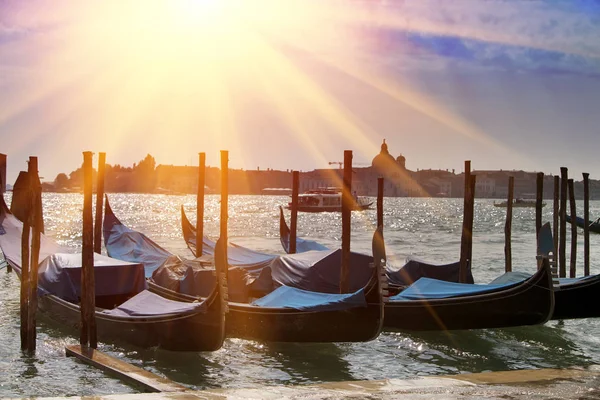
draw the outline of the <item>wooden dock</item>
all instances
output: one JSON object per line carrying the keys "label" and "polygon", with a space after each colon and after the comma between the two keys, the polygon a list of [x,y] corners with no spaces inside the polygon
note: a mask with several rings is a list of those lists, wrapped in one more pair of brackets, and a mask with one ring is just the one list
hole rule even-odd
{"label": "wooden dock", "polygon": [[191,390],[168,379],[154,374],[141,368],[132,365],[94,349],[77,345],[70,345],[65,348],[67,356],[75,357],[112,375],[120,379],[143,389],[148,392],[181,392]]}

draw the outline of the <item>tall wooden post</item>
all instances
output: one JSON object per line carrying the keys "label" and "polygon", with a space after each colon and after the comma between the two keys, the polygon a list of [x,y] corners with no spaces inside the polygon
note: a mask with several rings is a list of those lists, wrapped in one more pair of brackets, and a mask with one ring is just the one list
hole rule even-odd
{"label": "tall wooden post", "polygon": [[514,175],[509,177],[508,189],[507,208],[505,228],[505,272],[512,272],[512,257],[511,240],[512,218],[512,214],[514,191]]}
{"label": "tall wooden post", "polygon": [[94,236],[94,252],[101,254],[102,227],[103,213],[104,188],[105,174],[105,163],[106,153],[100,151],[98,162],[97,180],[96,191],[96,208],[95,213]]}
{"label": "tall wooden post", "polygon": [[559,277],[563,278],[566,277],[566,215],[567,197],[568,175],[568,171],[566,167],[560,167],[561,175],[560,210],[559,214],[560,222],[559,254]]}
{"label": "tall wooden post", "polygon": [[[7,164],[7,158],[6,154],[4,154],[0,153],[0,195],[3,197],[6,191],[6,182]],[[7,267],[6,265],[7,272],[12,272],[12,268],[11,265],[7,263]]]}
{"label": "tall wooden post", "polygon": [[196,230],[196,257],[201,257],[203,254],[203,240],[204,236],[203,231],[204,209],[205,181],[205,172],[206,154],[203,152],[199,152],[199,172],[198,177],[197,200],[196,211],[197,209]]}
{"label": "tall wooden post", "polygon": [[584,276],[589,276],[590,272],[590,251],[589,228],[589,173],[583,173],[584,195]]}
{"label": "tall wooden post", "polygon": [[28,329],[27,338],[27,348],[29,352],[34,353],[36,349],[36,315],[37,305],[38,273],[41,237],[41,229],[43,224],[41,190],[41,183],[39,177],[37,157],[30,157],[28,171],[32,197],[31,198],[32,202],[29,217],[32,229],[30,261],[29,266],[29,305],[27,329]]}
{"label": "tall wooden post", "polygon": [[384,178],[380,176],[377,180],[378,185],[377,188],[377,227],[383,227],[384,222],[383,219],[383,208],[384,186]]}
{"label": "tall wooden post", "polygon": [[345,150],[344,153],[343,188],[342,193],[342,245],[340,283],[340,293],[349,293],[349,287],[350,249],[351,235],[351,214],[353,201],[351,193],[352,187],[352,160],[353,156],[351,150]]}
{"label": "tall wooden post", "polygon": [[83,152],[84,159],[83,166],[84,182],[82,244],[81,296],[81,311],[82,319],[80,341],[81,346],[97,347],[97,342],[95,316],[95,290],[94,267],[93,237],[92,196],[93,177],[92,172],[92,162],[93,152]]}
{"label": "tall wooden post", "polygon": [[558,252],[559,232],[559,210],[560,194],[559,190],[560,184],[560,180],[559,176],[555,175],[554,178],[554,186],[553,209],[553,241],[555,257],[555,262],[559,261],[557,253]]}
{"label": "tall wooden post", "polygon": [[289,239],[289,243],[290,253],[292,254],[296,253],[297,249],[297,228],[298,206],[299,184],[299,171],[292,171],[292,191],[291,212],[290,235]]}
{"label": "tall wooden post", "polygon": [[3,195],[6,191],[6,182],[7,158],[6,154],[4,154],[0,153],[0,194]]}
{"label": "tall wooden post", "polygon": [[570,270],[570,278],[575,278],[576,274],[576,265],[577,243],[577,235],[576,212],[576,206],[574,190],[574,184],[573,179],[568,179],[568,185],[570,206],[571,222],[571,247]]}
{"label": "tall wooden post", "polygon": [[26,204],[20,204],[12,203],[10,208],[15,208],[19,207],[22,213],[23,226],[21,240],[21,275],[20,298],[20,327],[21,349],[26,351],[28,347],[28,333],[30,294],[30,234],[31,228],[30,217],[33,201],[33,196],[30,181],[30,174],[21,172],[20,176],[27,176],[26,180],[20,182],[27,182],[27,185],[23,185],[22,191],[20,197]]}
{"label": "tall wooden post", "polygon": [[469,214],[473,211],[470,207],[471,196],[470,191],[471,164],[470,160],[465,160],[464,202],[463,211],[463,222],[461,240],[460,265],[459,276],[459,282],[465,283],[470,262],[470,243],[472,231],[472,223],[469,229],[469,219],[472,219]]}
{"label": "tall wooden post", "polygon": [[220,240],[222,240],[224,252],[224,258],[228,261],[228,247],[227,243],[228,237],[228,228],[227,230],[228,222],[228,151],[222,149],[221,154],[221,185],[220,230]]}
{"label": "tall wooden post", "polygon": [[536,220],[536,242],[539,235],[541,229],[542,223],[543,194],[543,187],[544,173],[542,172],[538,172],[536,178]]}

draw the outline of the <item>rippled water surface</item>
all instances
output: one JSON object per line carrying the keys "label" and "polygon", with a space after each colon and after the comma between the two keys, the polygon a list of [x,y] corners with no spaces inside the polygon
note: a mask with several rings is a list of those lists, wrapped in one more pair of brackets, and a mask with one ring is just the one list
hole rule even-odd
{"label": "rippled water surface", "polygon": [[[210,353],[176,353],[155,349],[140,349],[101,342],[100,349],[193,388],[234,387],[249,387],[267,384],[291,384],[358,379],[404,378],[419,375],[490,371],[524,368],[563,367],[600,363],[600,321],[595,319],[547,323],[543,326],[492,330],[418,333],[384,332],[377,340],[367,343],[307,344],[277,344],[228,339],[221,350]],[[0,397],[31,395],[72,395],[130,393],[136,390],[64,355],[64,345],[77,343],[77,332],[66,330],[41,317],[38,325],[37,354],[33,357],[22,355],[19,341],[19,283],[17,277],[3,269],[0,276]],[[462,199],[385,198],[385,238],[391,264],[400,266],[408,255],[434,262],[443,263],[458,260],[462,219]],[[180,233],[180,205],[184,204],[191,219],[195,221],[195,196],[182,196],[110,194],[113,210],[126,225],[145,233],[161,245],[180,255],[189,256]],[[251,196],[232,196],[229,201],[230,209],[229,233],[231,241],[260,251],[282,253],[278,236],[278,206],[288,201],[287,197]],[[493,207],[493,200],[477,200],[475,210],[473,261],[473,274],[477,282],[488,282],[504,271],[504,228],[506,209]],[[44,194],[44,210],[47,235],[77,250],[81,244],[81,196],[72,194]],[[533,272],[535,268],[535,209],[513,209],[513,270]],[[341,234],[341,215],[333,213],[299,214],[298,235],[312,238],[332,247],[339,246]],[[376,219],[374,210],[353,214],[352,250],[370,252],[370,242]],[[206,200],[205,232],[215,237],[219,230],[219,196],[208,196]],[[600,273],[600,235],[591,235],[592,273]],[[578,275],[583,270],[583,236],[580,230],[578,249]],[[600,202],[592,201],[591,216],[600,216]],[[544,221],[551,221],[552,206],[544,207]]]}

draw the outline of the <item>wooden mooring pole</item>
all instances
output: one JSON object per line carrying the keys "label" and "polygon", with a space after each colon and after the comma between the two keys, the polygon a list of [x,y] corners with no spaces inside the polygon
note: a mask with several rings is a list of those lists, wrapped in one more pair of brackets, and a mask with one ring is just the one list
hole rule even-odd
{"label": "wooden mooring pole", "polygon": [[461,239],[460,265],[459,274],[459,282],[466,283],[468,273],[467,273],[471,263],[472,245],[472,231],[473,223],[474,201],[474,185],[475,179],[473,179],[473,189],[471,192],[471,163],[468,159],[465,163],[464,201],[463,216],[463,223]]}
{"label": "wooden mooring pole", "polygon": [[7,162],[7,155],[2,153],[0,153],[0,194],[4,195],[6,191],[6,182]]}
{"label": "wooden mooring pole", "polygon": [[199,152],[199,164],[198,181],[196,209],[197,213],[196,224],[196,257],[201,257],[203,254],[203,243],[204,235],[203,231],[204,211],[205,182],[206,156],[205,152]]}
{"label": "wooden mooring pole", "polygon": [[[20,298],[20,327],[21,349],[28,350],[28,333],[30,294],[29,287],[30,289],[30,235],[31,227],[29,215],[31,213],[32,197],[30,184],[27,190],[30,196],[21,198],[26,202],[27,213],[23,220],[23,226],[21,240],[21,275]],[[23,210],[23,204],[20,204],[20,209]],[[27,182],[29,182],[29,176],[27,173]],[[16,207],[14,201],[11,205]]]}
{"label": "wooden mooring pole", "polygon": [[84,159],[83,164],[84,185],[83,202],[82,254],[81,283],[81,323],[80,344],[92,348],[97,348],[97,340],[95,316],[95,292],[94,269],[93,232],[92,200],[93,196],[92,191],[93,181],[92,168],[92,162],[93,152],[83,152]]}
{"label": "wooden mooring pole", "polygon": [[97,180],[96,189],[96,205],[95,214],[94,237],[94,252],[100,254],[101,254],[102,229],[103,211],[104,190],[105,172],[105,165],[106,153],[100,151],[98,162]]}
{"label": "wooden mooring pole", "polygon": [[559,213],[560,221],[559,254],[559,277],[564,278],[566,277],[566,215],[567,197],[568,175],[568,171],[566,167],[561,167],[560,202],[560,209]]}
{"label": "wooden mooring pole", "polygon": [[576,213],[576,206],[574,190],[574,183],[573,179],[568,179],[568,186],[570,207],[571,221],[571,245],[570,268],[570,278],[576,278],[576,267],[577,245],[577,236]]}
{"label": "wooden mooring pole", "polygon": [[505,272],[512,272],[512,257],[511,240],[512,218],[512,214],[514,191],[514,176],[509,176],[507,206],[505,229]]}
{"label": "wooden mooring pole", "polygon": [[[4,196],[4,195],[6,191],[7,160],[7,155],[5,154],[0,153],[0,195]],[[6,265],[7,272],[12,272],[12,268],[10,264],[8,262]]]}
{"label": "wooden mooring pole", "polygon": [[538,172],[536,176],[536,235],[536,242],[539,235],[541,229],[542,223],[543,194],[543,190],[544,172]]}
{"label": "wooden mooring pole", "polygon": [[590,276],[590,254],[589,221],[589,173],[583,173],[584,197],[584,276]]}
{"label": "wooden mooring pole", "polygon": [[554,177],[553,210],[553,241],[555,257],[555,262],[559,261],[557,253],[558,252],[559,232],[559,217],[560,187],[560,180],[559,176],[555,175]]}
{"label": "wooden mooring pole", "polygon": [[36,347],[36,329],[37,323],[36,319],[38,280],[38,273],[41,238],[41,230],[43,225],[41,187],[38,169],[38,161],[37,157],[30,157],[28,171],[32,197],[31,208],[29,216],[32,230],[31,235],[31,247],[29,267],[29,297],[27,333],[27,350],[32,353],[35,353]]}
{"label": "wooden mooring pole", "polygon": [[377,180],[377,228],[381,226],[382,228],[384,223],[383,216],[383,208],[384,186],[384,178],[380,176]]}
{"label": "wooden mooring pole", "polygon": [[227,228],[228,220],[228,151],[222,149],[221,154],[221,190],[220,223],[220,238],[223,243],[225,254],[225,259],[227,259],[227,248],[228,232]]}
{"label": "wooden mooring pole", "polygon": [[299,184],[299,171],[292,171],[292,190],[291,213],[290,229],[289,244],[289,252],[292,254],[296,253],[297,249],[297,228],[298,206]]}
{"label": "wooden mooring pole", "polygon": [[341,262],[340,285],[340,293],[349,293],[349,288],[350,249],[351,235],[351,209],[353,201],[351,193],[352,193],[352,163],[353,155],[351,150],[344,150],[344,157],[343,181],[342,200],[342,247]]}

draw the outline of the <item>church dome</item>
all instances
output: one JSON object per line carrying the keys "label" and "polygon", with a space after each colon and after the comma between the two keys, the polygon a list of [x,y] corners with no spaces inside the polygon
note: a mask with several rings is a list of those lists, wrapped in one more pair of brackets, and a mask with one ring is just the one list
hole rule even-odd
{"label": "church dome", "polygon": [[389,153],[387,144],[386,144],[384,139],[382,144],[380,153],[373,158],[372,162],[372,166],[382,171],[388,170],[393,167],[396,162],[393,156]]}

